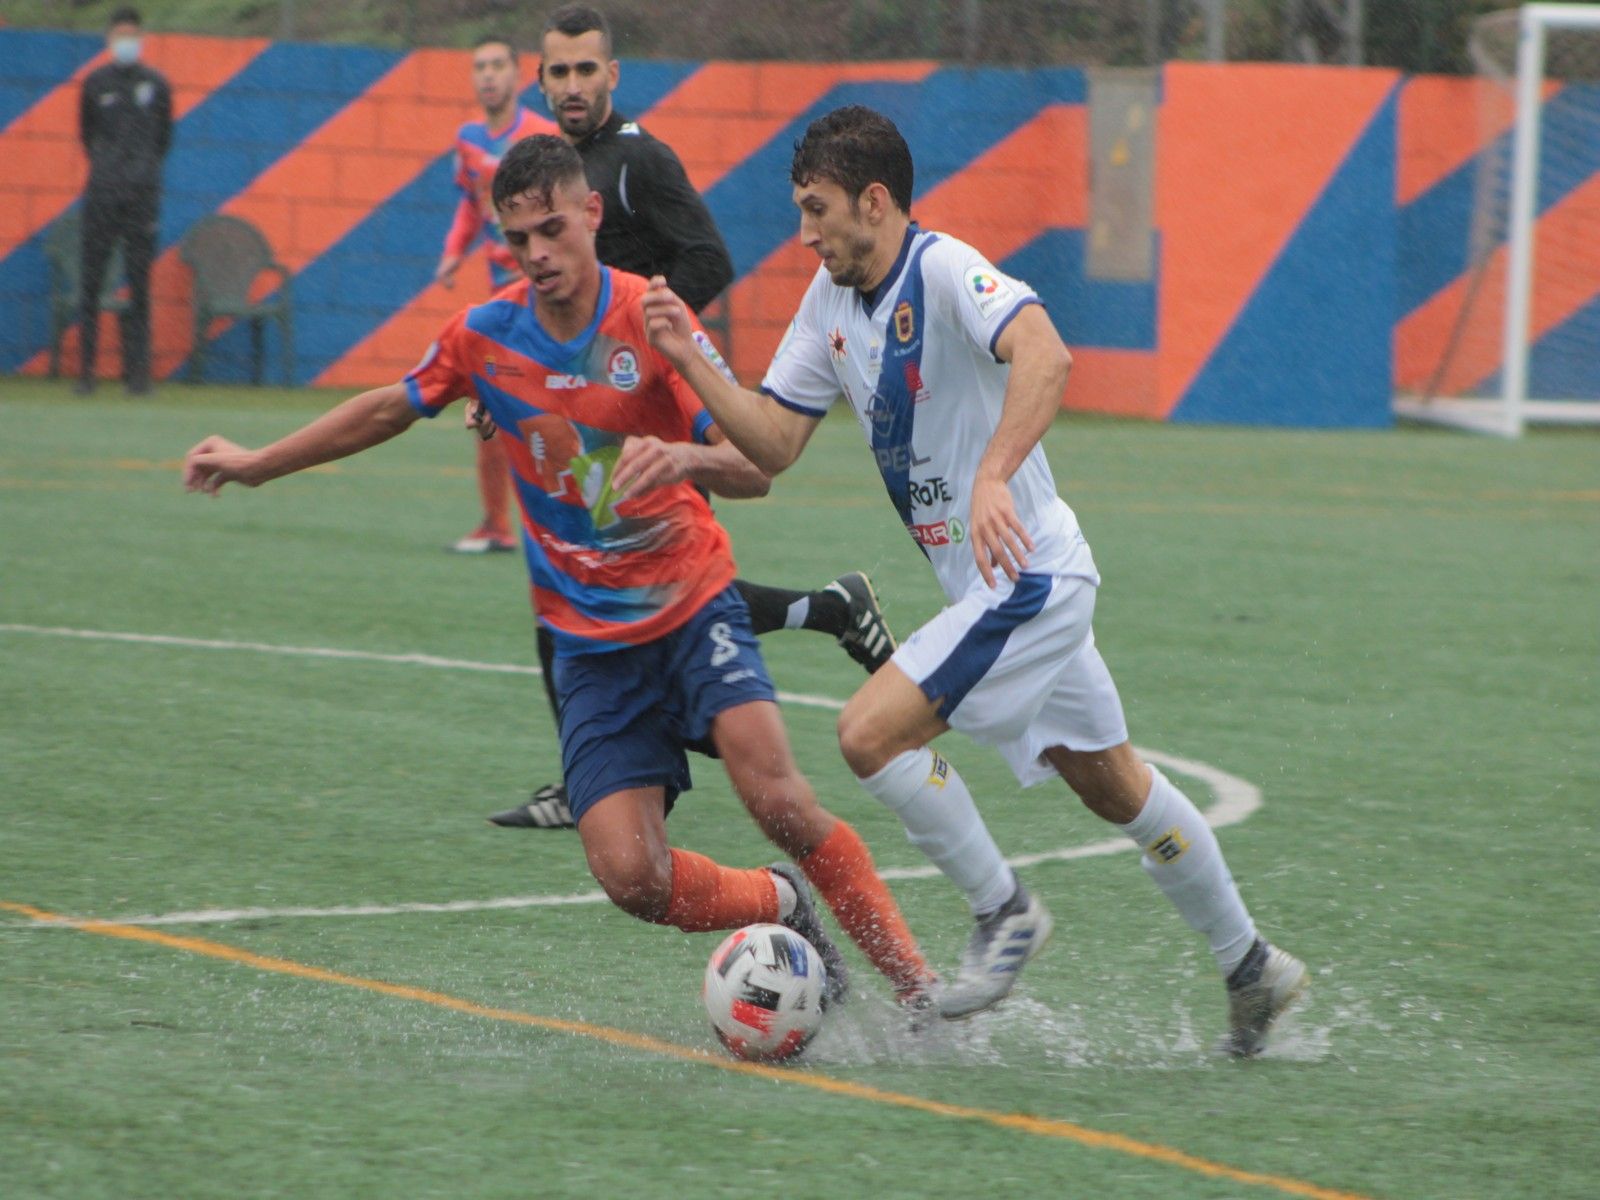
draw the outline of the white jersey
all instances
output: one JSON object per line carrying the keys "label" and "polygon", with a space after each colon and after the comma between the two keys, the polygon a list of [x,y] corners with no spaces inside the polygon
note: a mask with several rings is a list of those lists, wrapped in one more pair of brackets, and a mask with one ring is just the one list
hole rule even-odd
{"label": "white jersey", "polygon": [[[953,601],[984,585],[966,535],[970,517],[970,485],[1000,419],[1010,367],[993,356],[1001,332],[1024,306],[1040,302],[1031,287],[1003,274],[974,249],[961,241],[912,226],[896,263],[873,296],[835,285],[820,266],[763,381],[762,391],[795,411],[820,418],[840,395],[847,398],[871,446],[887,490],[911,536],[927,555],[947,596]],[[1042,448],[1035,446],[1009,482],[1015,508],[1036,549],[1029,555],[1029,572],[1073,571],[1068,561],[1081,542],[1076,517],[1059,497]]]}

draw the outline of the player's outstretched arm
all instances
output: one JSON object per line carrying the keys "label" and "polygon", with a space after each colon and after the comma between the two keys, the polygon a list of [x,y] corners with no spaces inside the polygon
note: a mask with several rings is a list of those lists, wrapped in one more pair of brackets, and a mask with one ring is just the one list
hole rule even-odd
{"label": "player's outstretched arm", "polygon": [[420,414],[410,405],[404,384],[393,384],[365,392],[349,399],[288,436],[258,450],[249,450],[215,434],[204,439],[189,451],[184,460],[183,478],[185,489],[215,495],[230,481],[250,487],[320,464],[352,455],[400,434],[414,422]]}
{"label": "player's outstretched arm", "polygon": [[654,277],[643,301],[647,335],[652,345],[673,365],[698,396],[721,431],[752,463],[769,477],[782,472],[796,460],[816,427],[817,419],[785,409],[767,397],[739,386],[727,377],[701,353],[695,342],[687,308],[665,283],[664,277]]}
{"label": "player's outstretched arm", "polygon": [[667,442],[655,437],[629,437],[625,442],[613,473],[613,486],[617,493],[630,496],[642,494],[656,488],[686,481],[727,499],[757,498],[768,495],[772,479],[752,463],[713,426],[709,434],[709,444]]}
{"label": "player's outstretched arm", "polygon": [[1059,409],[1072,358],[1042,307],[1031,304],[1018,313],[1002,333],[995,347],[996,357],[1011,364],[1000,420],[980,461],[973,482],[969,534],[978,568],[987,585],[994,587],[996,568],[1014,581],[1027,565],[1026,555],[1034,546],[1016,513],[1007,483],[1044,435]]}

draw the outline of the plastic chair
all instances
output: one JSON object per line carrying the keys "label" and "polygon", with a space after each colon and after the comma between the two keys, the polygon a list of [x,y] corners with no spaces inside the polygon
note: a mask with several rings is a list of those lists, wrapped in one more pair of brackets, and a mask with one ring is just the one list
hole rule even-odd
{"label": "plastic chair", "polygon": [[[44,246],[50,273],[50,346],[49,377],[59,378],[62,346],[65,334],[79,319],[82,253],[81,242],[81,217],[77,209],[72,209],[54,222],[46,236]],[[130,301],[121,290],[127,285],[121,246],[119,242],[113,249],[104,273],[100,303],[101,310],[122,313],[128,309]]]}
{"label": "plastic chair", "polygon": [[[179,255],[194,274],[193,294],[194,326],[193,347],[188,364],[187,379],[199,382],[204,376],[207,353],[206,333],[213,319],[220,317],[248,320],[251,325],[252,357],[252,383],[262,383],[264,321],[274,319],[280,331],[280,362],[285,384],[293,384],[293,343],[290,274],[287,268],[275,260],[266,239],[253,225],[239,218],[214,214],[199,221],[182,240]],[[258,302],[250,300],[251,287],[263,270],[277,274],[280,280],[277,290]]]}

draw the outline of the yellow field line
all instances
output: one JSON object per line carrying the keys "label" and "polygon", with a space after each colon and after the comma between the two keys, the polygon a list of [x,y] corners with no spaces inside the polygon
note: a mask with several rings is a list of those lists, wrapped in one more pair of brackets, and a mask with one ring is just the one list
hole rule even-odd
{"label": "yellow field line", "polygon": [[290,960],[266,956],[215,941],[172,935],[148,928],[88,919],[78,920],[19,903],[0,901],[0,908],[40,921],[68,925],[85,933],[149,943],[285,975],[344,986],[432,1005],[472,1016],[555,1031],[769,1081],[960,1120],[972,1121],[1042,1137],[1053,1138],[1172,1165],[1198,1174],[1271,1189],[1287,1195],[1318,1200],[1369,1200],[1355,1193],[1326,1188],[1289,1177],[1240,1170],[1161,1145],[1084,1127],[1064,1120],[957,1105],[880,1089],[812,1072],[751,1064],[619,1029],[487,1006],[434,991],[336,972]]}

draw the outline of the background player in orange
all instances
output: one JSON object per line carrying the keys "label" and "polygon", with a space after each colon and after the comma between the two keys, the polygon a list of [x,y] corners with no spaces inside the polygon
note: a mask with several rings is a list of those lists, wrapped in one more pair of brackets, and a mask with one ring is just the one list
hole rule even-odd
{"label": "background player in orange", "polygon": [[[520,279],[515,262],[499,230],[490,192],[494,170],[505,151],[523,137],[552,129],[549,123],[519,103],[520,77],[518,53],[508,38],[490,34],[475,42],[472,57],[473,86],[485,116],[462,125],[455,140],[455,183],[461,194],[435,274],[435,280],[451,288],[463,259],[481,232],[486,245],[491,294]],[[491,438],[475,438],[477,481],[483,512],[477,527],[448,547],[457,553],[478,554],[513,551],[518,547],[510,522],[510,483],[504,445]]]}
{"label": "background player in orange", "polygon": [[[214,494],[229,481],[252,486],[377,445],[471,393],[502,432],[515,476],[536,611],[556,639],[555,681],[570,804],[592,873],[618,907],[642,919],[697,932],[779,920],[814,942],[829,968],[831,996],[843,995],[844,963],[816,915],[809,891],[820,891],[840,923],[906,1002],[923,1003],[934,979],[858,834],[820,806],[795,763],[735,575],[728,539],[699,488],[734,496],[763,494],[770,480],[724,440],[692,391],[645,339],[641,301],[647,281],[600,265],[594,247],[603,207],[571,145],[554,136],[534,136],[513,146],[496,173],[492,192],[506,237],[527,280],[455,316],[405,381],[360,394],[280,441],[254,452],[212,435],[188,452],[183,475],[187,489]],[[690,781],[685,746],[706,739],[717,749],[736,793],[766,836],[796,862],[742,871],[668,845],[664,818]],[[537,465],[537,458],[569,457],[565,473]]]}

